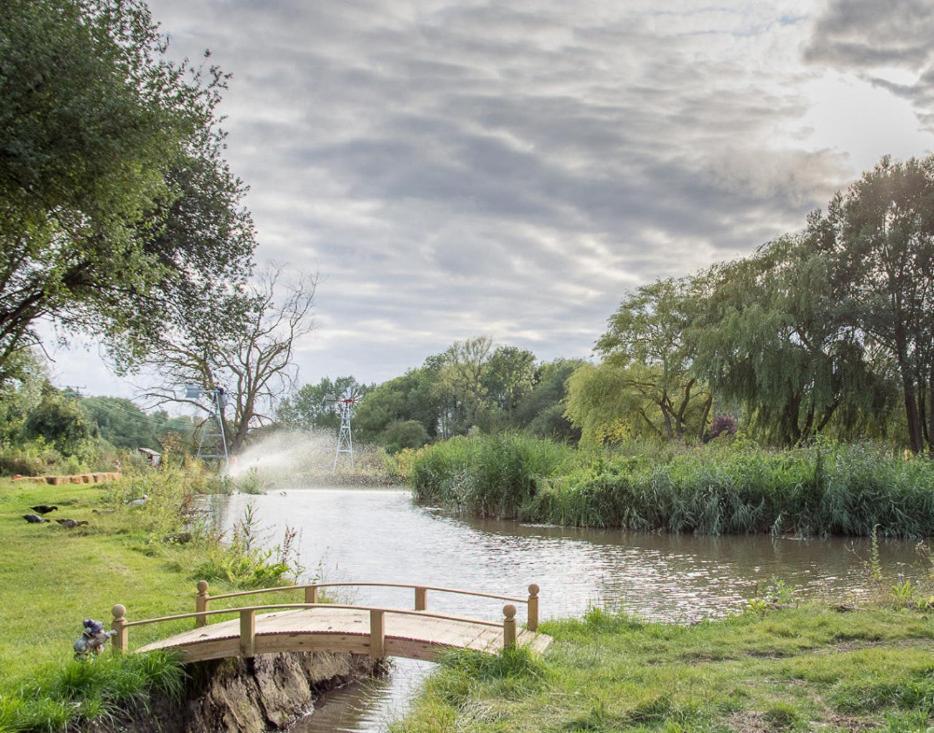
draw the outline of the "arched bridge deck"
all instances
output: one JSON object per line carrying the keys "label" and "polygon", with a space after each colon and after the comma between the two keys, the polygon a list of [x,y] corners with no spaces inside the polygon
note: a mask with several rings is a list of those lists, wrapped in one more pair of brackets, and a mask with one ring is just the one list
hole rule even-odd
{"label": "arched bridge deck", "polygon": [[[195,622],[195,628],[143,646],[135,651],[171,650],[179,652],[184,662],[190,662],[291,651],[327,651],[365,654],[375,657],[396,656],[431,661],[446,649],[469,649],[494,654],[507,647],[526,646],[540,652],[549,646],[551,638],[538,632],[539,586],[531,585],[526,599],[440,587],[387,583],[334,583],[270,588],[209,596],[207,582],[198,583],[195,612],[142,620],[128,620],[124,605],[114,605],[114,648],[117,653],[129,651],[129,631],[132,627],[191,619]],[[408,588],[414,591],[414,607],[410,609],[342,604],[318,603],[318,589],[339,586]],[[428,592],[458,594],[505,601],[502,620],[493,621],[428,611]],[[210,601],[260,594],[303,590],[305,602],[244,606],[235,608],[209,609]],[[525,628],[518,628],[515,604],[526,604],[528,609]],[[239,619],[207,623],[225,615],[238,615]]]}

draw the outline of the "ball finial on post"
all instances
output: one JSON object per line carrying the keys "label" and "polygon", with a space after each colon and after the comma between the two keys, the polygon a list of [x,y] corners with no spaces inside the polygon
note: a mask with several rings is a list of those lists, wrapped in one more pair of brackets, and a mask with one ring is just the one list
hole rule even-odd
{"label": "ball finial on post", "polygon": [[[208,590],[209,586],[208,582],[204,580],[200,580],[197,584],[196,605],[196,613],[202,614],[208,610],[208,605],[209,597]],[[195,618],[195,624],[196,628],[206,625],[207,621],[206,616],[200,615]]]}
{"label": "ball finial on post", "polygon": [[504,618],[503,627],[503,639],[504,649],[510,649],[516,647],[516,620],[515,622],[516,606],[509,604],[503,607]]}
{"label": "ball finial on post", "polygon": [[531,631],[537,631],[539,616],[539,595],[540,589],[538,585],[533,583],[529,585],[528,590],[529,593],[527,609],[527,628]]}
{"label": "ball finial on post", "polygon": [[127,650],[128,642],[128,634],[125,605],[117,604],[112,607],[113,622],[112,627],[113,631],[112,642],[115,654],[122,654]]}

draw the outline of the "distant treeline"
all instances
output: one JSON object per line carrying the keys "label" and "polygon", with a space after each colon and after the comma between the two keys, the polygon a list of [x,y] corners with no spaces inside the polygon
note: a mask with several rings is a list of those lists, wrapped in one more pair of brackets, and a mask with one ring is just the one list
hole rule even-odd
{"label": "distant treeline", "polygon": [[41,360],[30,351],[21,351],[17,356],[17,379],[9,379],[0,386],[0,473],[37,473],[58,468],[80,470],[97,466],[104,467],[115,459],[118,449],[131,450],[146,448],[162,451],[168,442],[178,449],[185,450],[191,442],[196,425],[190,417],[173,417],[162,411],[147,413],[130,400],[116,397],[82,397],[69,389],[58,389],[49,382]]}
{"label": "distant treeline", "polygon": [[474,431],[488,433],[508,429],[521,429],[537,436],[576,442],[581,435],[564,414],[567,379],[584,362],[564,359],[539,363],[532,352],[511,346],[494,346],[488,338],[481,337],[456,343],[444,352],[428,357],[422,366],[379,385],[359,385],[353,377],[321,380],[318,384],[305,385],[279,406],[278,419],[283,426],[301,429],[337,429],[339,418],[329,397],[352,391],[361,398],[353,420],[354,435],[362,440],[379,443],[392,452],[405,448],[416,448],[428,442]]}
{"label": "distant treeline", "polygon": [[[777,238],[747,257],[718,265],[681,279],[661,279],[626,295],[596,345],[599,364],[565,359],[541,364],[530,351],[507,346],[494,347],[487,338],[469,339],[427,359],[423,366],[378,386],[365,387],[354,425],[360,436],[396,449],[472,432],[490,433],[508,429],[584,444],[610,444],[645,438],[699,442],[739,430],[763,444],[786,447],[807,444],[820,434],[843,441],[872,440],[919,453],[934,451],[934,158],[897,163],[886,158],[830,202],[825,211],[813,211],[802,231]],[[350,377],[303,388],[282,406],[279,418],[288,425],[336,427],[336,415],[322,400],[324,393],[356,384]]]}

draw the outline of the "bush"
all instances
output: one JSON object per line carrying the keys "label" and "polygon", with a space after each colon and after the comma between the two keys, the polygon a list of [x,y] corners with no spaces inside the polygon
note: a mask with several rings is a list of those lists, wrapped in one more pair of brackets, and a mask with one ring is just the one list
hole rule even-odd
{"label": "bush", "polygon": [[388,453],[394,454],[404,449],[417,449],[429,442],[429,435],[424,425],[416,420],[394,421],[381,433],[379,441]]}

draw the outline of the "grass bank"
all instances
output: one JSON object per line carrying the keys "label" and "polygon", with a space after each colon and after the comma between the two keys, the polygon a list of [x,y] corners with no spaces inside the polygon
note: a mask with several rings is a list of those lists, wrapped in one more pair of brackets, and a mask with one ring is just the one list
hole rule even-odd
{"label": "grass bank", "polygon": [[711,534],[771,532],[777,534],[870,536],[874,528],[885,537],[916,538],[934,535],[934,461],[918,458],[907,460],[877,447],[865,445],[823,445],[804,449],[773,451],[742,443],[679,448],[644,444],[629,448],[585,451],[519,434],[453,438],[405,456],[408,478],[418,500],[474,514],[576,526],[613,527],[645,531],[659,530]]}
{"label": "grass bank", "polygon": [[[206,576],[215,592],[280,582],[290,569],[289,557],[256,549],[255,528],[244,522],[230,535],[221,538],[197,508],[196,495],[218,488],[209,473],[169,469],[133,474],[113,484],[48,486],[0,481],[0,629],[0,731],[61,730],[71,721],[106,716],[118,709],[146,703],[153,691],[169,696],[181,693],[183,669],[167,654],[114,660],[109,653],[92,662],[73,661],[72,644],[81,632],[82,620],[89,617],[110,623],[112,604],[119,602],[127,606],[130,620],[192,610],[196,580]],[[88,525],[67,529],[54,522],[30,525],[21,517],[39,503],[59,506],[49,517],[87,520]],[[131,644],[138,644],[191,626],[180,621],[175,625],[132,629]],[[141,507],[128,503],[145,495],[149,498]]]}
{"label": "grass bank", "polygon": [[548,622],[541,627],[556,640],[542,659],[520,651],[494,658],[464,653],[452,654],[429,681],[411,713],[394,728],[395,733],[451,733],[468,730],[476,733],[666,731],[847,731],[880,730],[917,733],[934,726],[934,621],[928,612],[879,608],[842,612],[821,605],[755,612],[689,626],[643,622],[635,618],[594,610],[578,621]]}

